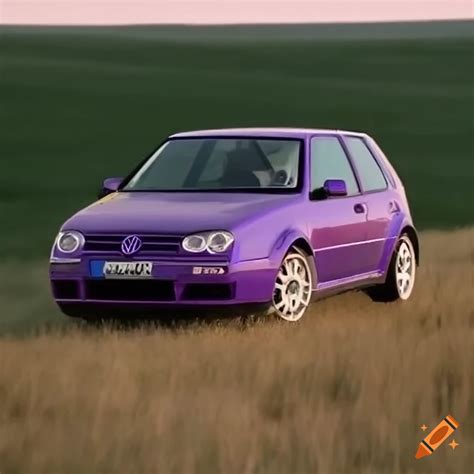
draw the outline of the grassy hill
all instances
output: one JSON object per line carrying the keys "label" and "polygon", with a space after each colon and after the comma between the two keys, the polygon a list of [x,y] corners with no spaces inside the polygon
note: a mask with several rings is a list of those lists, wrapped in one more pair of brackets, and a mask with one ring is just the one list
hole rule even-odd
{"label": "grassy hill", "polygon": [[433,38],[371,40],[328,40],[297,37],[287,42],[274,36],[250,37],[245,41],[229,38],[219,43],[216,30],[211,35],[216,41],[200,41],[198,36],[183,33],[179,42],[175,35],[151,34],[153,28],[7,28],[2,29],[0,169],[0,211],[3,227],[0,237],[0,259],[46,257],[58,227],[71,213],[93,200],[103,177],[125,174],[169,133],[181,130],[209,127],[273,125],[308,126],[366,130],[379,141],[405,180],[418,227],[460,227],[474,222],[471,200],[474,174],[473,153],[473,36]]}

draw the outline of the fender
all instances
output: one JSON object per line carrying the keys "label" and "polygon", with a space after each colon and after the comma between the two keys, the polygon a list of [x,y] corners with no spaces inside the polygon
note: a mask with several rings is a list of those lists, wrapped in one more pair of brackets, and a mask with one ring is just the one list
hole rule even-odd
{"label": "fender", "polygon": [[271,250],[269,258],[270,262],[277,269],[279,268],[284,257],[293,245],[297,242],[297,245],[310,256],[310,265],[312,273],[314,286],[313,290],[315,289],[317,282],[317,273],[313,249],[305,234],[301,231],[296,229],[285,229],[276,240]]}
{"label": "fender", "polygon": [[419,258],[418,247],[418,240],[416,231],[413,225],[406,217],[401,214],[398,214],[392,219],[389,230],[388,237],[385,243],[379,267],[385,276],[387,271],[398,239],[404,228],[410,228],[414,234],[415,240],[413,244],[415,247],[416,258],[418,263]]}
{"label": "fender", "polygon": [[292,244],[298,240],[303,239],[311,250],[311,246],[308,241],[306,236],[300,231],[296,229],[285,229],[277,238],[274,243],[270,251],[269,260],[273,263],[278,267],[280,266],[281,262],[288,251],[291,248]]}

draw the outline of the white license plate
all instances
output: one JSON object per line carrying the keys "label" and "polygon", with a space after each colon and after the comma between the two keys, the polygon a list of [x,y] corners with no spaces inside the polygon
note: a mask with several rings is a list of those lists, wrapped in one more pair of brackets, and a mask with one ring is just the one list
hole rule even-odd
{"label": "white license plate", "polygon": [[136,262],[105,262],[103,269],[103,273],[106,278],[123,278],[127,279],[138,278],[152,278],[152,262],[142,262],[138,261]]}

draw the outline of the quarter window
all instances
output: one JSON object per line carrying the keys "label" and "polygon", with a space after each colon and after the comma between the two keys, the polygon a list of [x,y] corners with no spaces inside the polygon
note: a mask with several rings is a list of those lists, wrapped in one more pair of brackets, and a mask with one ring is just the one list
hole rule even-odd
{"label": "quarter window", "polygon": [[386,189],[387,185],[385,178],[381,170],[374,157],[363,140],[357,137],[347,137],[345,139],[348,149],[358,173],[363,191],[374,191]]}
{"label": "quarter window", "polygon": [[314,137],[311,142],[311,181],[312,189],[315,190],[322,188],[326,180],[331,179],[340,179],[345,181],[348,195],[354,195],[359,193],[357,182],[351,166],[338,138],[336,137],[326,136],[328,137]]}

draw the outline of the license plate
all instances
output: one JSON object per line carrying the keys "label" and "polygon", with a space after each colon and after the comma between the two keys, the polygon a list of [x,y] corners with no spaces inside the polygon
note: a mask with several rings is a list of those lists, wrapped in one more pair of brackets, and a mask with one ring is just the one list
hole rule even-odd
{"label": "license plate", "polygon": [[137,278],[152,278],[152,262],[142,262],[138,261],[136,262],[105,262],[103,269],[103,274],[105,278],[124,278],[128,279]]}

